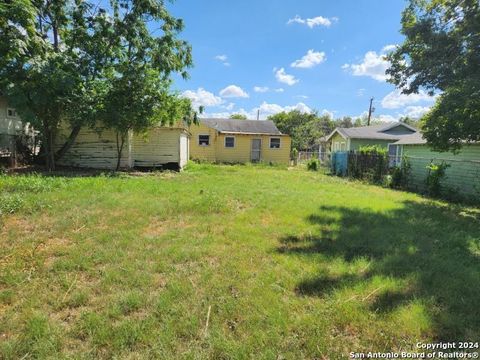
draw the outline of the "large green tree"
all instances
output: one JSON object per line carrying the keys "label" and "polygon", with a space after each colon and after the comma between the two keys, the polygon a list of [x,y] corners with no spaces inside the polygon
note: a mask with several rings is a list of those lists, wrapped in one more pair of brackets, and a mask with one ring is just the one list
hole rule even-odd
{"label": "large green tree", "polygon": [[[139,78],[148,77],[165,95],[168,91],[170,73],[178,72],[186,76],[185,68],[192,64],[190,45],[177,38],[184,24],[169,14],[163,0],[112,0],[108,3],[84,0],[11,0],[0,5],[0,90],[16,108],[23,119],[30,122],[41,131],[47,165],[51,169],[55,167],[55,139],[61,123],[70,124],[73,130],[66,144],[57,152],[56,157],[61,156],[73,142],[81,127],[94,124],[108,104],[109,96],[122,93],[117,86],[126,73],[131,79],[135,73]],[[121,66],[132,60],[142,59],[145,66],[139,66],[140,61],[135,61],[135,66],[123,71]],[[155,104],[172,99],[178,105],[179,99],[173,95],[169,97],[157,96]],[[152,73],[157,77],[153,80]]]}
{"label": "large green tree", "polygon": [[268,119],[273,121],[282,133],[289,134],[292,138],[292,148],[299,150],[309,150],[316,147],[320,144],[320,137],[327,135],[333,130],[334,126],[333,120],[327,115],[319,116],[317,112],[305,113],[297,110],[293,110],[288,112],[283,112],[270,116]]}
{"label": "large green tree", "polygon": [[401,32],[406,40],[387,56],[392,65],[387,71],[393,84],[402,89],[404,94],[410,94],[425,90],[431,94],[439,93],[435,106],[422,118],[422,129],[425,137],[434,149],[442,151],[457,150],[466,142],[480,141],[480,2],[476,0],[410,0],[409,6],[403,11]]}

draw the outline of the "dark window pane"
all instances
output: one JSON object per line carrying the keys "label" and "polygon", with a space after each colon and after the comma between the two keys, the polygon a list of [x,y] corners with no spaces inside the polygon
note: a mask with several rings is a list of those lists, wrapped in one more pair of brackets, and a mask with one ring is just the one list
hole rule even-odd
{"label": "dark window pane", "polygon": [[270,141],[270,148],[280,148],[280,138],[271,138]]}
{"label": "dark window pane", "polygon": [[235,143],[235,138],[233,137],[226,137],[225,140],[225,147],[229,148],[233,148]]}
{"label": "dark window pane", "polygon": [[208,146],[209,144],[209,135],[199,135],[198,140],[199,145],[202,146]]}

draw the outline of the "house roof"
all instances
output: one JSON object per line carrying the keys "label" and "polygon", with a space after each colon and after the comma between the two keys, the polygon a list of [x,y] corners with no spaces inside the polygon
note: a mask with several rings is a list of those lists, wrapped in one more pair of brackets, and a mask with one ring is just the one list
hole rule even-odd
{"label": "house roof", "polygon": [[413,127],[403,123],[397,122],[384,124],[359,127],[345,128],[336,128],[327,138],[328,141],[336,133],[340,134],[343,138],[366,139],[389,140],[398,140],[410,135],[411,134],[390,134],[385,132],[398,126],[402,126],[406,128],[416,132],[417,130]]}
{"label": "house roof", "polygon": [[203,119],[199,119],[201,123],[222,133],[247,134],[258,134],[279,135],[283,135],[278,129],[272,121],[266,120],[248,120],[228,119],[224,119],[207,118]]}
{"label": "house roof", "polygon": [[421,133],[422,132],[417,132],[410,135],[405,136],[396,142],[395,141],[395,145],[405,145],[422,144],[426,144],[427,142],[423,137]]}

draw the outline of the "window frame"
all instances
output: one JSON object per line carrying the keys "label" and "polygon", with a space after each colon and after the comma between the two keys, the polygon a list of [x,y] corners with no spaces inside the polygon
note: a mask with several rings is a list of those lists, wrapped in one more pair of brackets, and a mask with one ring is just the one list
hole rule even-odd
{"label": "window frame", "polygon": [[[281,149],[281,137],[270,137],[269,142],[269,149],[276,150]],[[274,139],[278,139],[278,147],[272,147],[272,140]]]}
{"label": "window frame", "polygon": [[[16,112],[15,108],[11,108],[9,106],[6,110],[6,113],[7,117],[12,118],[17,118],[18,116],[17,112]],[[14,113],[12,114],[14,115],[10,115],[10,112]]]}
{"label": "window frame", "polygon": [[[198,145],[198,146],[205,147],[210,146],[210,134],[198,134],[198,140],[197,138],[198,142],[197,141]],[[208,137],[208,144],[201,144],[200,136],[201,137]]]}
{"label": "window frame", "polygon": [[[231,149],[236,147],[236,140],[235,136],[225,136],[224,139],[224,147],[228,149]],[[233,146],[227,146],[227,138],[229,138],[233,139]]]}

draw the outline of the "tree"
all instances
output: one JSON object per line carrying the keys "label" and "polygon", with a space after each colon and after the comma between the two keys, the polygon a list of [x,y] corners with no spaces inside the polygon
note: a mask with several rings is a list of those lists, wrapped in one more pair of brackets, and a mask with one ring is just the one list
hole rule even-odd
{"label": "tree", "polygon": [[334,128],[332,119],[327,115],[319,116],[317,112],[308,113],[304,113],[297,110],[293,110],[289,112],[283,112],[270,116],[268,119],[273,121],[282,133],[289,134],[292,138],[292,148],[299,150],[309,150],[320,145],[320,138],[330,133]]}
{"label": "tree", "polygon": [[410,0],[410,3],[403,12],[401,33],[406,37],[405,41],[386,57],[392,63],[387,72],[390,77],[390,81],[407,94],[417,93],[423,89],[431,94],[440,93],[432,110],[423,117],[422,122],[423,134],[427,141],[434,149],[439,151],[458,150],[466,140],[470,142],[480,141],[480,2],[476,0],[434,0],[428,1]]}
{"label": "tree", "polygon": [[241,114],[231,114],[230,117],[230,119],[245,120],[248,118],[245,115]]}
{"label": "tree", "polygon": [[[183,25],[182,21],[171,16],[167,11],[162,0],[111,0],[108,7],[100,7],[96,1],[41,0],[36,1],[12,0],[0,5],[0,90],[17,109],[23,120],[31,122],[42,134],[44,152],[48,168],[55,169],[55,139],[61,123],[70,124],[73,130],[67,142],[57,153],[57,158],[63,154],[73,142],[81,127],[94,124],[105,105],[103,100],[113,91],[111,81],[119,72],[120,66],[129,60],[128,54],[148,59],[151,68],[137,66],[137,74],[151,77],[141,72],[153,69],[164,86],[168,85],[169,74],[174,71],[186,76],[185,68],[191,65],[191,49],[187,43],[176,38]],[[160,25],[160,29],[148,30],[153,24]],[[161,30],[158,36],[152,36],[153,31]],[[131,69],[125,72],[130,76],[134,73]]]}

